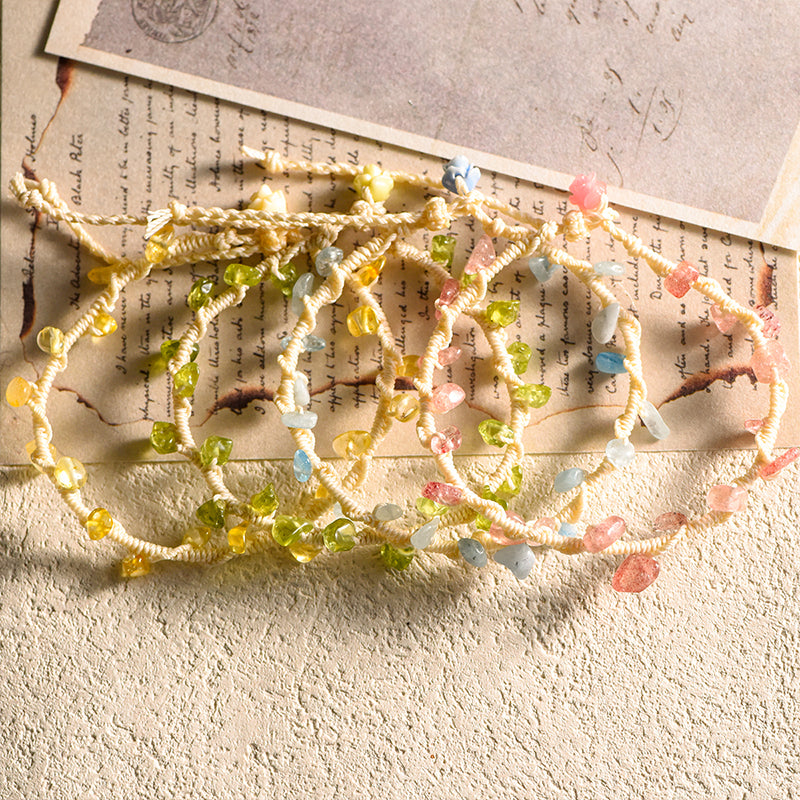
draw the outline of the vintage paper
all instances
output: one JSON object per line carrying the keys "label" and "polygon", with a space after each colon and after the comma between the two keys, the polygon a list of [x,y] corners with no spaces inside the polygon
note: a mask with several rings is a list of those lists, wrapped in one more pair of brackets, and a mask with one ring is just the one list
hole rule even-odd
{"label": "vintage paper", "polygon": [[800,54],[796,46],[800,7],[794,0],[757,4],[724,0],[484,0],[467,4],[440,0],[408,0],[401,6],[363,1],[294,3],[259,0],[168,2],[161,0],[62,0],[47,46],[50,52],[442,157],[463,151],[485,168],[565,189],[575,173],[594,170],[610,184],[615,202],[800,250],[800,199],[795,178],[800,157],[800,136],[793,139],[800,119]]}
{"label": "vintage paper", "polygon": [[[2,175],[4,187],[16,171],[55,181],[68,205],[82,211],[149,213],[176,198],[185,203],[224,206],[245,202],[265,178],[264,171],[241,157],[240,145],[275,149],[289,158],[382,163],[389,167],[440,174],[441,160],[194,93],[41,55],[24,4],[4,5]],[[127,289],[116,313],[119,332],[100,341],[86,337],[71,351],[69,370],[58,378],[49,407],[57,450],[88,461],[153,459],[147,440],[153,421],[170,418],[170,394],[158,351],[163,340],[177,336],[192,318],[184,299],[194,277],[222,274],[216,265],[199,263],[160,273]],[[767,392],[740,373],[731,383],[722,379],[744,369],[751,350],[741,331],[723,337],[709,321],[708,306],[692,296],[681,302],[666,294],[651,273],[601,237],[571,246],[572,252],[594,261],[616,258],[626,264],[626,276],[614,284],[621,302],[638,310],[644,330],[644,358],[649,394],[674,432],[661,444],[639,429],[633,441],[641,450],[735,448],[753,445],[741,421],[767,413]],[[519,298],[523,307],[519,325],[509,329],[509,341],[520,338],[535,349],[525,380],[546,383],[554,390],[550,403],[533,415],[525,446],[531,452],[596,451],[608,440],[626,388],[626,379],[605,377],[590,368],[597,349],[588,327],[598,306],[562,272],[542,287],[522,262],[493,288],[493,299]],[[268,398],[279,374],[274,359],[294,317],[271,284],[251,291],[243,305],[224,314],[202,345],[194,421],[197,441],[214,432],[233,438],[235,458],[287,457],[295,447]],[[1,330],[3,385],[16,373],[34,380],[45,362],[34,341],[45,324],[67,328],[99,291],[85,276],[94,264],[61,226],[23,211],[3,200]],[[739,301],[751,305],[777,302],[783,321],[781,341],[797,365],[797,275],[792,252],[624,208],[622,223],[651,246],[676,259],[687,256],[724,284]],[[329,342],[324,351],[304,356],[301,366],[310,376],[320,455],[331,456],[330,438],[346,430],[369,428],[374,408],[374,375],[381,358],[374,338],[353,340],[343,323],[355,302],[347,295],[321,319],[317,333]],[[455,339],[463,358],[436,379],[458,381],[468,390],[467,404],[441,419],[464,429],[463,453],[490,452],[477,435],[477,424],[488,416],[507,419],[508,402],[488,366],[486,345],[478,331],[462,323]],[[400,347],[408,354],[419,354],[430,333],[437,286],[404,263],[389,263],[377,288]],[[480,187],[543,218],[558,216],[566,209],[565,193],[487,171]],[[347,209],[354,196],[350,190],[300,176],[296,180],[272,179],[271,186],[285,188],[291,209]],[[2,405],[2,462],[25,463],[24,443],[31,438],[29,413]],[[395,426],[381,453],[394,456],[421,453],[413,423]],[[142,230],[103,230],[96,237],[127,256],[142,252]],[[792,445],[800,439],[796,371],[792,379],[793,403],[780,441]],[[477,231],[459,227],[457,264],[462,264],[477,237]],[[415,199],[400,195],[388,207]]]}

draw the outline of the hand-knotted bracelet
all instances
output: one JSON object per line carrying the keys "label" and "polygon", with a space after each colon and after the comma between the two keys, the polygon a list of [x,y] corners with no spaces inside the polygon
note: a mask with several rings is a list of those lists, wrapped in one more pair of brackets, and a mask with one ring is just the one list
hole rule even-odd
{"label": "hand-knotted bracelet", "polygon": [[[593,175],[577,177],[570,188],[573,208],[558,221],[546,221],[476,191],[480,171],[461,156],[446,164],[442,180],[367,166],[295,162],[245,148],[270,174],[297,172],[351,181],[359,196],[348,213],[290,213],[282,193],[262,185],[244,210],[172,205],[149,215],[88,215],[69,210],[52,183],[15,176],[10,187],[19,204],[66,223],[83,246],[109,266],[94,269],[89,279],[105,287],[70,329],[42,328],[36,342],[50,357],[38,381],[13,378],[5,394],[12,407],[28,406],[33,416],[34,439],[27,447],[34,466],[47,475],[93,539],[109,538],[129,551],[122,564],[124,576],[145,575],[153,562],[167,560],[210,564],[278,546],[288,548],[297,561],[307,562],[325,550],[334,553],[375,544],[388,567],[403,570],[419,552],[459,557],[476,568],[485,566],[490,556],[522,580],[530,573],[538,549],[625,556],[611,583],[617,591],[639,592],[655,580],[660,568],[654,558],[683,538],[721,523],[746,506],[749,487],[758,479],[770,479],[800,455],[796,447],[775,458],[772,452],[789,393],[784,378],[789,367],[772,313],[744,308],[688,261],[671,262],[619,227],[602,183]],[[583,240],[597,229],[607,232],[631,257],[647,264],[676,298],[695,290],[712,303],[711,316],[722,332],[743,324],[755,348],[750,365],[755,379],[769,387],[769,412],[763,419],[746,421],[746,428],[755,435],[756,452],[750,469],[730,484],[713,486],[707,494],[708,510],[691,519],[675,511],[655,519],[648,537],[627,538],[625,520],[617,515],[582,525],[587,493],[604,476],[630,465],[636,453],[628,438],[639,419],[656,440],[670,433],[647,394],[640,351],[640,321],[611,291],[622,266],[613,262],[590,263],[572,256],[557,243]],[[157,454],[179,453],[200,470],[210,495],[196,510],[197,521],[176,546],[161,546],[131,535],[114,513],[82,496],[87,474],[79,459],[56,453],[46,407],[55,376],[67,368],[70,349],[82,338],[111,335],[118,327],[112,314],[124,288],[159,269],[213,260],[226,262],[221,292],[211,277],[195,280],[186,300],[195,317],[180,337],[161,346],[172,385],[173,421],[155,421],[149,441]],[[518,319],[520,300],[486,300],[487,289],[496,277],[526,258],[534,279],[544,283],[559,267],[567,270],[596,297],[600,308],[592,322],[593,338],[605,345],[619,332],[621,352],[602,350],[595,359],[595,370],[628,376],[628,394],[602,458],[592,472],[572,467],[556,475],[552,491],[568,500],[550,516],[527,520],[507,508],[522,489],[523,432],[534,411],[548,402],[550,388],[522,381],[532,351],[526,343],[507,341],[506,327]],[[198,445],[189,424],[200,370],[194,359],[210,325],[222,312],[241,303],[249,289],[268,279],[289,299],[297,318],[278,358],[281,375],[274,406],[297,446],[292,466],[302,494],[291,514],[277,513],[279,501],[271,484],[247,498],[236,497],[225,483],[223,467],[232,453],[232,440],[212,435]],[[332,442],[339,459],[324,461],[315,452],[316,417],[298,357],[327,347],[314,332],[320,309],[342,300],[345,286],[353,298],[346,323],[352,337],[378,336],[383,357],[376,383],[378,399],[369,429],[347,431]],[[503,450],[501,459],[478,487],[471,486],[460,472],[453,453],[461,446],[461,430],[446,423],[446,414],[465,399],[465,389],[454,383],[434,384],[434,368],[457,360],[461,350],[452,344],[453,325],[464,315],[480,328],[491,349],[493,370],[507,389],[510,407],[507,420],[485,419],[478,428],[484,441]],[[388,501],[367,508],[357,497],[373,459],[392,424],[415,419],[420,446],[432,455],[441,479],[426,482],[412,512]],[[435,324],[422,357],[402,353],[382,307],[371,289],[388,258],[418,267],[441,289],[435,304]],[[117,257],[89,236],[85,226],[145,226],[145,256],[134,260]],[[438,232],[429,251],[412,243],[414,233],[447,231],[458,219],[474,219],[483,232],[462,270],[453,269],[454,236]],[[390,213],[383,206],[395,186],[403,184],[426,195],[419,210]],[[292,259],[308,256],[315,268],[298,275]],[[448,200],[438,194],[444,186],[453,196]],[[494,241],[506,241],[498,254]]]}

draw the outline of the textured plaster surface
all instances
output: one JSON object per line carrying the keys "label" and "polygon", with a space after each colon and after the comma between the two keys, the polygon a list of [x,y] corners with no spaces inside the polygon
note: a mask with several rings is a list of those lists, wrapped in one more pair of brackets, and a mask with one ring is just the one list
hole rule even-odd
{"label": "textured plaster surface", "polygon": [[[45,480],[24,468],[4,471],[0,485],[0,741],[0,798],[210,798],[299,797],[326,798],[800,798],[798,711],[798,567],[795,547],[800,500],[796,473],[764,486],[747,510],[703,540],[686,542],[664,557],[659,581],[640,596],[619,596],[609,589],[614,559],[546,556],[523,585],[496,565],[479,572],[457,562],[421,559],[406,574],[388,574],[371,552],[355,552],[297,565],[281,553],[204,569],[159,564],[146,579],[118,579],[119,553],[107,544],[89,542]],[[723,456],[669,455],[638,459],[638,467],[594,513],[617,510],[642,520],[672,508],[698,508],[713,477],[732,477],[745,459],[736,453]],[[177,536],[197,499],[182,465],[90,469],[90,487],[111,507],[162,537]],[[377,498],[411,499],[417,461],[379,462],[372,486]],[[249,463],[232,469],[242,491],[271,478],[283,483],[281,467]],[[572,458],[539,459],[527,470],[529,498]]]}

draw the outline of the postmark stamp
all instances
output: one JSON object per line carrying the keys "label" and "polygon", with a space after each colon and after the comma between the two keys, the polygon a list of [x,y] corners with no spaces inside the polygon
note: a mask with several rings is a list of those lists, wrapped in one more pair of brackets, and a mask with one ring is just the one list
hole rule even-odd
{"label": "postmark stamp", "polygon": [[208,27],[213,20],[217,10],[218,0],[131,0],[133,17],[145,34],[151,38],[166,43],[178,43],[188,41],[197,37]]}

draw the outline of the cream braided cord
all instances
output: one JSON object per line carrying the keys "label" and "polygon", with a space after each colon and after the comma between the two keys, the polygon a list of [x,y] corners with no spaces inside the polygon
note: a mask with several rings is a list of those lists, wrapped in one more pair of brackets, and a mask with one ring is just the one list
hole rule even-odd
{"label": "cream braided cord", "polygon": [[[422,449],[431,454],[445,485],[427,484],[427,496],[447,494],[451,508],[439,518],[438,529],[429,541],[414,540],[422,551],[455,557],[460,551],[459,539],[472,535],[473,549],[495,555],[520,543],[570,554],[586,552],[589,540],[563,534],[581,518],[589,492],[616,468],[608,454],[581,480],[576,493],[550,518],[526,521],[507,513],[499,498],[519,492],[519,468],[525,454],[522,438],[535,404],[523,395],[531,389],[517,374],[504,327],[492,310],[509,311],[510,305],[486,304],[487,290],[493,280],[518,261],[532,257],[565,267],[596,298],[602,310],[618,302],[608,278],[558,244],[584,240],[595,228],[604,231],[664,280],[682,281],[688,268],[663,257],[620,228],[602,190],[594,202],[577,200],[580,209],[567,212],[560,221],[544,221],[474,190],[477,170],[457,158],[446,167],[446,187],[456,191],[450,202],[439,195],[443,183],[427,176],[348,165],[286,161],[275,152],[243,151],[272,174],[295,172],[353,182],[360,196],[348,213],[287,213],[278,193],[257,194],[248,209],[187,207],[177,202],[148,215],[97,215],[74,212],[61,200],[53,183],[14,176],[10,189],[19,203],[67,224],[83,247],[106,263],[105,288],[68,331],[51,331],[43,348],[52,353],[38,381],[20,389],[33,418],[33,463],[51,479],[62,497],[93,538],[107,537],[129,551],[128,575],[145,571],[149,563],[161,560],[214,563],[276,547],[280,538],[274,508],[261,514],[257,502],[237,497],[225,483],[224,458],[209,458],[194,440],[191,426],[193,384],[187,388],[186,377],[195,373],[191,355],[220,314],[242,303],[249,289],[265,280],[287,281],[292,259],[307,253],[312,261],[347,234],[367,239],[330,263],[318,288],[295,295],[300,312],[278,361],[282,375],[273,400],[284,421],[309,414],[297,401],[298,361],[316,327],[320,311],[341,299],[345,288],[358,302],[357,333],[378,335],[383,360],[376,382],[378,400],[370,429],[344,461],[344,471],[318,457],[312,424],[289,428],[302,466],[313,474],[298,504],[299,526],[290,544],[298,559],[307,560],[328,544],[325,521],[345,519],[354,535],[340,549],[378,543],[390,546],[388,562],[396,567],[420,525],[407,526],[362,506],[355,496],[393,423],[414,405],[413,395],[395,391],[396,379],[408,371],[394,332],[364,273],[383,259],[400,259],[425,271],[443,292],[437,304],[439,317],[413,379],[419,403],[417,433]],[[189,537],[177,546],[161,546],[134,535],[102,508],[84,503],[80,463],[54,454],[47,404],[55,376],[67,369],[70,349],[86,334],[116,327],[110,318],[125,287],[150,275],[153,270],[184,266],[202,260],[233,262],[258,256],[256,267],[238,264],[248,275],[198,306],[168,363],[172,387],[174,449],[198,468],[209,490],[211,506],[236,523],[225,535]],[[459,471],[452,449],[440,447],[436,422],[441,389],[433,385],[438,356],[451,346],[454,326],[462,316],[474,321],[492,349],[491,365],[509,393],[509,420],[502,426],[503,456],[478,493]],[[757,313],[734,302],[714,279],[691,273],[687,285],[746,328],[756,354],[772,353],[768,368],[769,411],[755,437],[757,450],[750,468],[726,489],[748,488],[764,473],[778,472],[772,452],[788,396],[784,366]],[[450,268],[408,240],[414,233],[443,231],[462,218],[478,222],[486,240],[506,239],[505,248],[493,255],[456,286]],[[641,326],[634,313],[621,303],[617,320],[628,383],[627,399],[614,424],[613,439],[625,443],[644,412],[647,394],[641,355]],[[728,520],[731,512],[711,509],[660,534],[639,539],[619,538],[601,549],[608,555],[658,555],[682,539]],[[86,229],[95,226],[144,226],[146,256],[133,260],[117,257],[93,239]],[[392,187],[401,183],[428,195],[420,210],[389,214],[382,205]]]}

